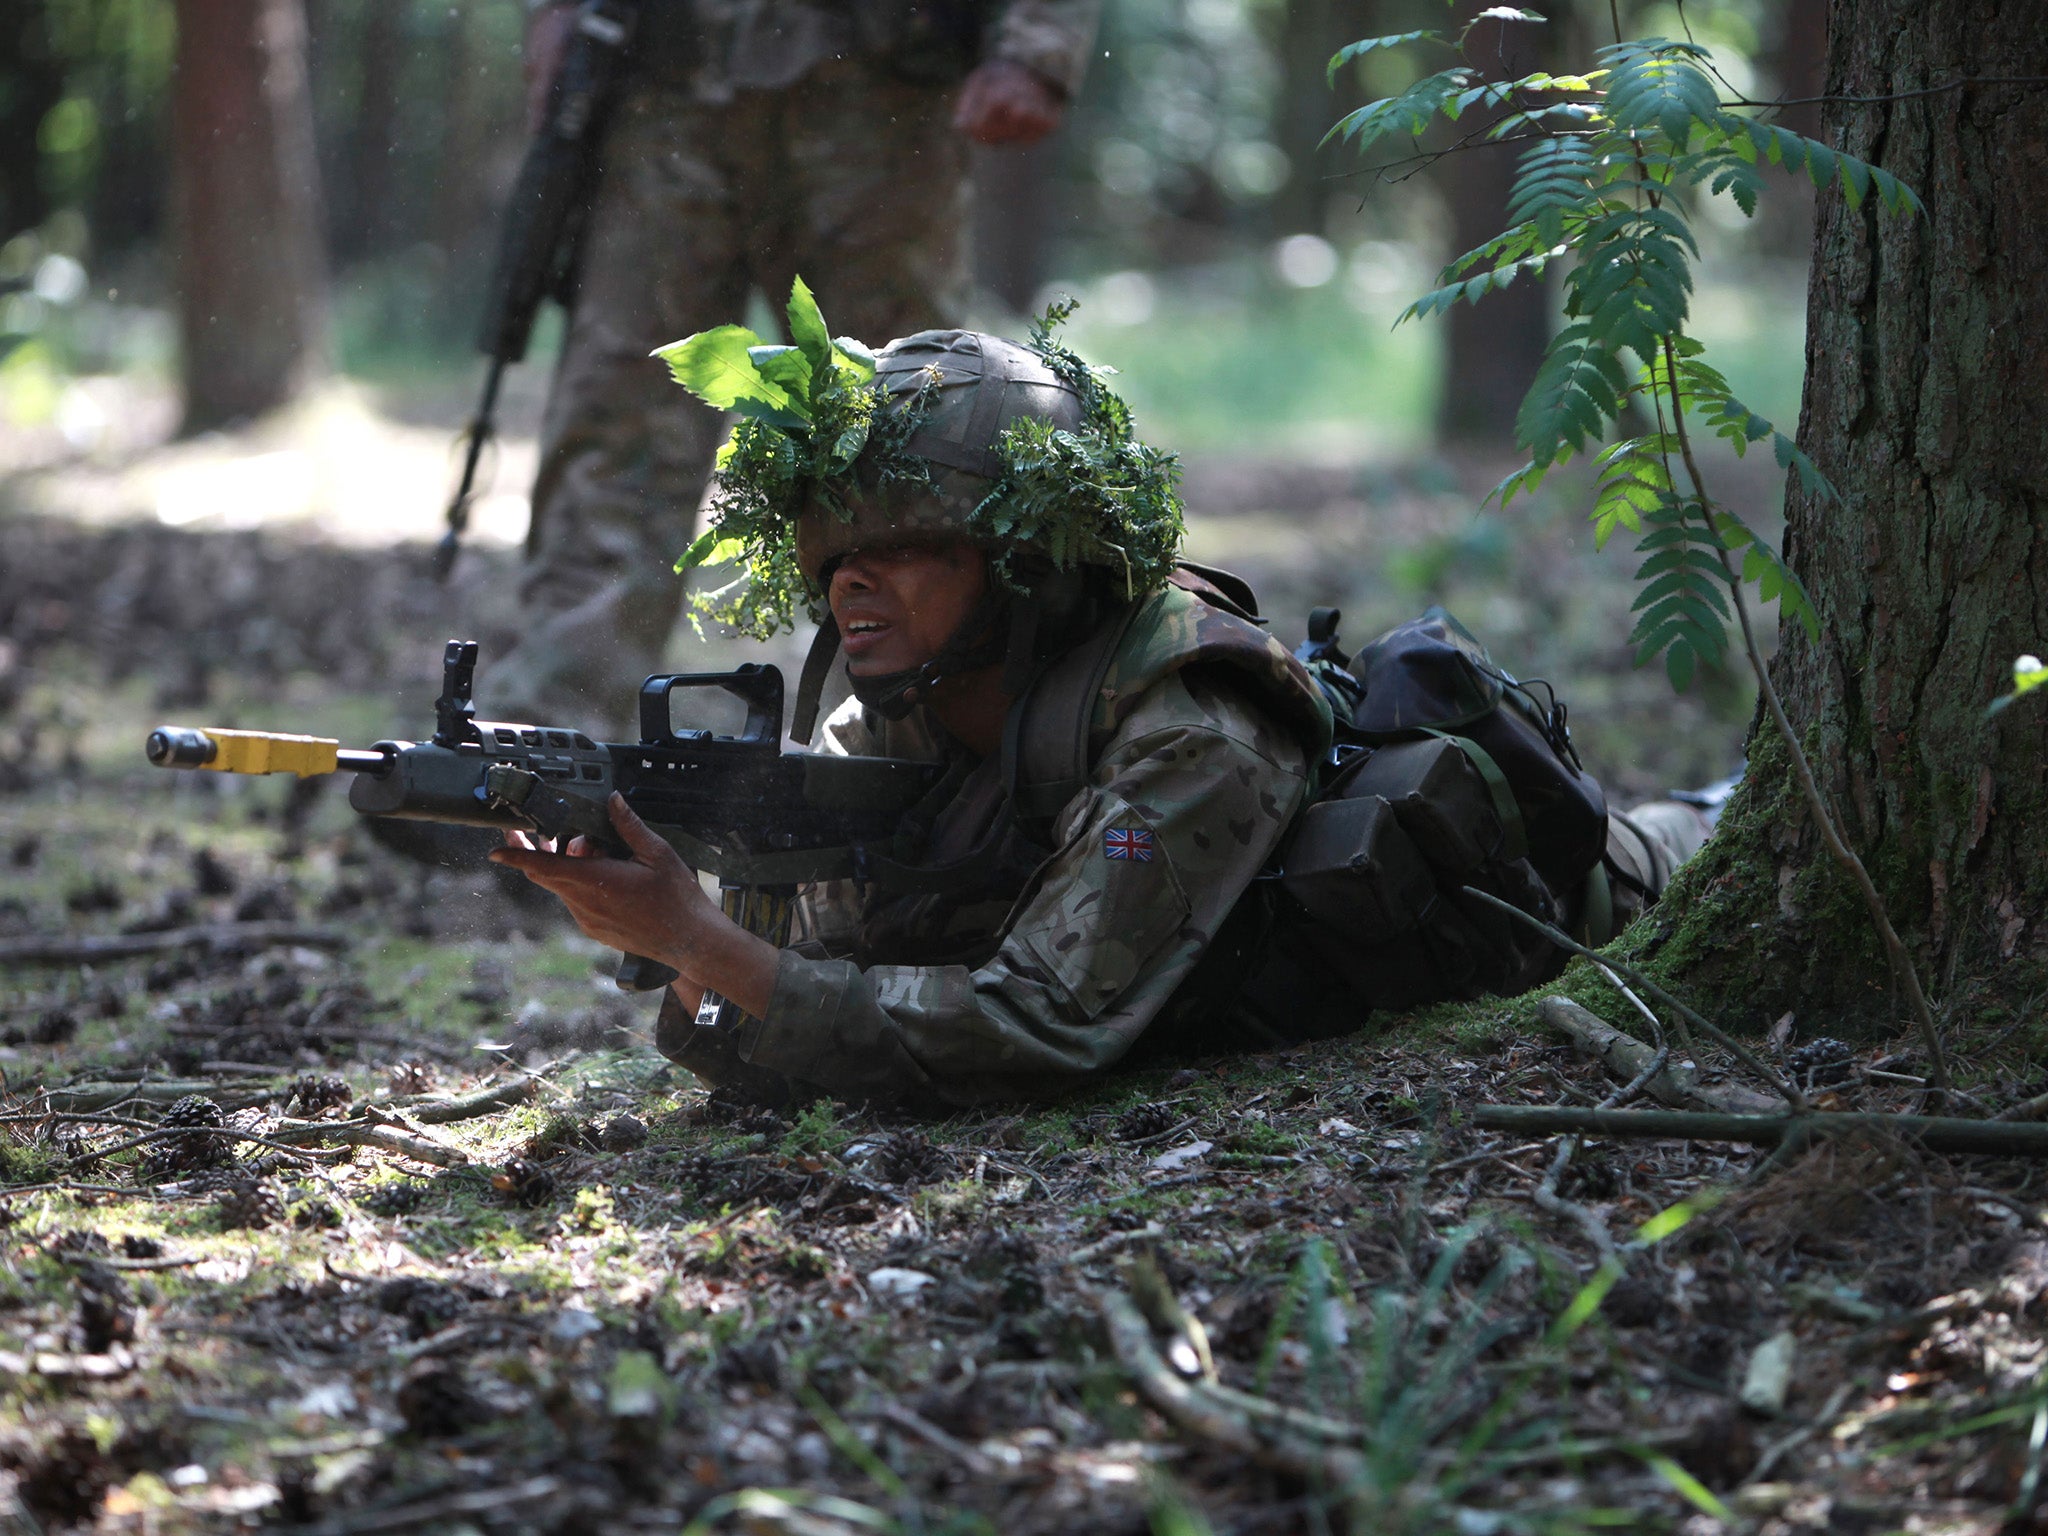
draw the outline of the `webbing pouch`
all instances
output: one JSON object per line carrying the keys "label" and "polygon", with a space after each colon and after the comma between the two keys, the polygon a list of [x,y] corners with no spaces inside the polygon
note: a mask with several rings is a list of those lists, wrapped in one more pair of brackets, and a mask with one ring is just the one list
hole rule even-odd
{"label": "webbing pouch", "polygon": [[1429,739],[1397,743],[1359,753],[1334,777],[1324,794],[1329,797],[1377,796],[1392,805],[1405,831],[1431,865],[1448,872],[1467,873],[1492,858],[1501,857],[1510,840],[1509,825],[1519,826],[1519,815],[1502,779],[1498,788],[1484,776],[1479,748],[1441,733]]}
{"label": "webbing pouch", "polygon": [[1426,858],[1408,836],[1394,807],[1379,795],[1361,794],[1324,799],[1307,808],[1296,827],[1284,859],[1282,887],[1315,922],[1366,943],[1383,942],[1414,928],[1434,899],[1436,882]]}
{"label": "webbing pouch", "polygon": [[1553,891],[1573,892],[1606,850],[1608,810],[1599,784],[1578,763],[1565,722],[1565,707],[1551,695],[1546,709],[1534,691],[1543,684],[1525,684],[1499,667],[1476,638],[1442,608],[1432,608],[1419,618],[1386,632],[1359,651],[1350,668],[1364,689],[1347,734],[1362,745],[1383,745],[1430,733],[1455,734],[1497,798],[1511,799],[1517,812],[1502,822]]}

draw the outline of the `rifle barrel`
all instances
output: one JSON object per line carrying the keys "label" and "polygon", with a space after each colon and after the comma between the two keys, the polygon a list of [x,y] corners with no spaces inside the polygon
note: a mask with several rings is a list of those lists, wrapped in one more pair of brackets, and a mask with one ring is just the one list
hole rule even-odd
{"label": "rifle barrel", "polygon": [[389,771],[394,754],[381,749],[344,749],[333,739],[291,734],[165,726],[150,733],[144,748],[150,762],[159,767],[257,774],[288,772],[305,777],[341,771],[377,774]]}

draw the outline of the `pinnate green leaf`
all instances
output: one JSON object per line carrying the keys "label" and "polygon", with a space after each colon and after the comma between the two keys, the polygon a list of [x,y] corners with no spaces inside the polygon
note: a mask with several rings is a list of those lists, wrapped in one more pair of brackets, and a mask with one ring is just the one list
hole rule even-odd
{"label": "pinnate green leaf", "polygon": [[1606,83],[1605,105],[1609,116],[1620,128],[1638,133],[1658,129],[1674,148],[1684,148],[1696,123],[1713,123],[1720,114],[1720,102],[1712,81],[1695,60],[1703,52],[1693,45],[1652,38],[1612,45],[1600,51],[1612,68]]}
{"label": "pinnate green leaf", "polygon": [[1362,39],[1339,49],[1331,58],[1327,67],[1327,81],[1333,87],[1338,74],[1344,66],[1374,51],[1393,48],[1424,40],[1440,43],[1449,43],[1448,37],[1440,31],[1423,29]]}
{"label": "pinnate green leaf", "polygon": [[1361,151],[1389,133],[1403,132],[1418,136],[1425,131],[1443,107],[1446,101],[1468,85],[1474,73],[1469,68],[1459,67],[1426,76],[1396,96],[1368,103],[1343,117],[1324,137],[1325,145],[1334,138],[1351,142]]}

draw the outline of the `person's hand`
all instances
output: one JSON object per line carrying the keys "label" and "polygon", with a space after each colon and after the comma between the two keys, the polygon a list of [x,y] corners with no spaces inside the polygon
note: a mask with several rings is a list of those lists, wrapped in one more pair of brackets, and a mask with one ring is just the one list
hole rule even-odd
{"label": "person's hand", "polygon": [[772,997],[779,953],[775,946],[733,923],[704,892],[694,873],[668,844],[644,824],[618,793],[607,800],[608,815],[631,857],[611,857],[578,836],[561,853],[539,848],[527,833],[508,833],[508,846],[489,855],[492,862],[515,869],[562,900],[583,934],[609,947],[665,964],[678,973],[675,991],[692,1010],[702,989],[712,989],[756,1017],[765,1017]]}
{"label": "person's hand", "polygon": [[1057,88],[1027,67],[1012,60],[998,59],[982,63],[967,77],[954,113],[954,127],[976,142],[992,146],[1027,146],[1043,139],[1061,125],[1066,101]]}
{"label": "person's hand", "polygon": [[523,53],[527,127],[529,135],[537,133],[545,120],[550,92],[561,67],[579,13],[575,5],[558,1],[530,11],[526,24]]}
{"label": "person's hand", "polygon": [[579,836],[560,852],[548,851],[523,832],[508,833],[508,847],[492,852],[490,861],[514,869],[561,899],[583,934],[611,948],[659,961],[685,975],[695,976],[690,961],[708,927],[728,922],[699,885],[696,876],[669,845],[649,829],[615,792],[606,806],[613,825],[630,851],[628,859],[606,855]]}

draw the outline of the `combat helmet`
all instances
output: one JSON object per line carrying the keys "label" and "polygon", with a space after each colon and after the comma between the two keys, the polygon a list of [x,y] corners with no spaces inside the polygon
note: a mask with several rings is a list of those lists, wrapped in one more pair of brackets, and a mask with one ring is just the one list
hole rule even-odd
{"label": "combat helmet", "polygon": [[876,354],[874,382],[883,393],[883,410],[915,412],[917,423],[902,444],[902,451],[926,462],[928,484],[860,488],[862,466],[856,464],[854,490],[814,495],[795,528],[796,556],[807,580],[823,591],[833,562],[856,549],[951,536],[995,544],[1000,539],[971,517],[1004,472],[998,445],[1005,431],[1020,419],[1038,420],[1070,433],[1084,429],[1085,407],[1078,390],[1028,347],[995,335],[963,330],[930,330],[893,341]]}
{"label": "combat helmet", "polygon": [[[961,631],[915,669],[848,679],[861,702],[890,718],[899,718],[947,678],[1004,662],[1007,691],[1020,694],[1036,664],[1078,625],[1088,585],[1082,566],[1108,564],[1109,550],[1084,539],[1075,540],[1070,561],[1055,561],[1044,530],[984,514],[1006,472],[1005,435],[1020,420],[1074,436],[1088,430],[1083,391],[1028,346],[984,332],[935,329],[892,341],[876,355],[875,378],[884,409],[913,421],[900,452],[922,462],[922,476],[876,485],[865,463],[856,463],[852,486],[821,487],[798,518],[794,537],[797,562],[814,590],[825,592],[838,559],[858,549],[963,538],[984,546],[997,577],[990,606],[969,615]],[[838,627],[827,609],[797,690],[797,728],[806,735],[839,641]]]}
{"label": "combat helmet", "polygon": [[1020,695],[1039,664],[1077,641],[1103,599],[1128,600],[1158,587],[1172,571],[1184,533],[1175,458],[1137,440],[1128,411],[1095,371],[1053,337],[1072,305],[1050,308],[1028,344],[974,331],[930,330],[891,342],[877,353],[846,337],[829,341],[818,309],[799,279],[790,301],[791,346],[773,347],[735,326],[701,334],[660,351],[681,383],[742,417],[721,454],[710,527],[677,567],[740,560],[747,575],[697,607],[756,635],[787,627],[800,607],[821,623],[798,693],[793,733],[806,738],[840,638],[823,599],[834,563],[855,549],[965,538],[987,550],[995,599],[923,666],[899,675],[854,679],[856,695],[883,714],[900,717],[942,679],[1005,661],[1005,690]]}

